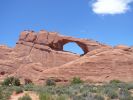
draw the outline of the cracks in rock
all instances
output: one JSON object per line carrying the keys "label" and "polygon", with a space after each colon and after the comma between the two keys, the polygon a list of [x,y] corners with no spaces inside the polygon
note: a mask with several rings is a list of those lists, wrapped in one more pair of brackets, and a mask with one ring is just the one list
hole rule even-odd
{"label": "cracks in rock", "polygon": [[43,72],[43,70],[36,67],[32,67],[32,69],[38,72]]}
{"label": "cracks in rock", "polygon": [[54,37],[53,41],[49,44],[49,46],[50,48],[55,50],[56,48],[55,47],[55,43],[54,42],[57,36],[57,33]]}
{"label": "cracks in rock", "polygon": [[27,33],[24,39],[24,41],[25,41],[29,34],[30,33]]}
{"label": "cracks in rock", "polygon": [[5,64],[0,64],[0,65],[4,66],[13,67],[13,66]]}
{"label": "cracks in rock", "polygon": [[33,41],[33,45],[32,44],[31,48],[29,52],[29,56],[30,55],[34,47],[35,43],[34,42],[37,38],[37,35]]}
{"label": "cracks in rock", "polygon": [[29,52],[29,56],[30,55],[33,49],[35,44],[34,43],[32,47],[31,45],[31,48]]}
{"label": "cracks in rock", "polygon": [[[47,62],[48,56],[46,52],[46,61],[45,65],[47,68]],[[49,35],[49,31],[47,34],[47,43],[48,41]],[[42,58],[43,58],[43,57],[42,56]],[[43,61],[42,62],[43,64]]]}
{"label": "cracks in rock", "polygon": [[52,42],[54,43],[55,40],[57,36],[57,32]]}
{"label": "cracks in rock", "polygon": [[[42,49],[40,48],[39,50],[48,52],[49,53],[52,51],[47,49]],[[37,48],[36,47],[36,49],[37,49]]]}
{"label": "cracks in rock", "polygon": [[49,31],[47,34],[47,40],[48,42],[49,35]]}

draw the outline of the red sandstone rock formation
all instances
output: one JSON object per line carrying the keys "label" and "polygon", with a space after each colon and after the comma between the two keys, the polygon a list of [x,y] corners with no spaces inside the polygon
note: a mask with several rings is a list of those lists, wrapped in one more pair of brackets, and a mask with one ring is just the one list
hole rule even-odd
{"label": "red sandstone rock formation", "polygon": [[[70,37],[64,36],[54,32],[48,32],[43,30],[37,33],[33,31],[25,31],[20,34],[20,37],[15,47],[13,48],[9,48],[5,46],[0,46],[0,78],[3,79],[3,78],[8,76],[13,75],[20,78],[23,82],[25,79],[29,79],[36,83],[40,83],[47,79],[47,78],[52,77],[59,81],[57,82],[66,82],[72,78],[72,77],[77,76],[81,77],[84,81],[99,82],[108,81],[114,79],[118,79],[124,81],[133,81],[132,76],[133,78],[133,48],[131,47],[126,46],[122,45],[116,46],[114,48],[100,43],[92,40],[85,39],[81,39]],[[82,56],[75,54],[69,52],[63,51],[63,47],[66,43],[70,43],[68,42],[74,42],[82,48],[84,52],[84,55]]]}

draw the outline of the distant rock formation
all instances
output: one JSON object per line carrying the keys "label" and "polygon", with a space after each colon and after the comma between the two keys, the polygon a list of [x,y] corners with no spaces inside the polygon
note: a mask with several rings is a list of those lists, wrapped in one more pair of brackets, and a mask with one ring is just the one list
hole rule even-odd
{"label": "distant rock formation", "polygon": [[[9,48],[5,46],[0,46],[0,80],[1,80],[8,76],[15,76],[20,78],[22,82],[26,79],[30,79],[31,80],[35,83],[41,83],[48,78],[51,77],[55,78],[59,82],[66,82],[75,76],[79,76],[82,79],[89,82],[101,82],[108,81],[114,79],[118,79],[124,81],[133,81],[133,48],[128,46],[120,45],[113,47],[91,40],[87,39],[82,39],[76,38],[60,35],[58,33],[54,32],[49,32],[42,30],[41,31],[37,33],[33,31],[25,31],[21,32],[19,39],[15,47],[13,48]],[[77,54],[72,53],[63,51],[63,46],[70,42],[74,42],[81,47],[81,48],[84,52],[83,56],[81,56]]]}

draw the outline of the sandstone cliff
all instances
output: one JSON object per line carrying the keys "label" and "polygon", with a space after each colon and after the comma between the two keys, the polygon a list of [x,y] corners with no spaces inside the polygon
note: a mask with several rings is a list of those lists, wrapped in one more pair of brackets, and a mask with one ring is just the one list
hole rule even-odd
{"label": "sandstone cliff", "polygon": [[[1,80],[5,77],[13,75],[14,76],[19,77],[22,81],[25,79],[29,79],[36,83],[41,83],[45,80],[50,77],[52,77],[58,80],[58,82],[66,82],[72,78],[72,77],[77,76],[81,77],[84,80],[90,82],[101,82],[108,81],[114,79],[118,79],[124,81],[133,81],[132,76],[133,78],[133,47],[130,47],[122,45],[117,46],[113,47],[106,45],[100,43],[92,40],[86,39],[81,39],[70,37],[64,36],[54,32],[49,32],[42,30],[41,31],[37,33],[33,31],[23,31],[20,35],[19,39],[14,48],[9,48],[5,46],[0,46],[0,76]],[[66,43],[70,43],[68,42],[74,42],[81,47],[84,52],[82,56],[75,54],[69,52],[63,51],[63,47]]]}

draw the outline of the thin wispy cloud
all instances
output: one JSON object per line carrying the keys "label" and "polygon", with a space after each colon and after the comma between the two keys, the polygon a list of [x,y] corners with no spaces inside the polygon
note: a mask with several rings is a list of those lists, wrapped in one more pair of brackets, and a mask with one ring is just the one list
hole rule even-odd
{"label": "thin wispy cloud", "polygon": [[92,4],[92,9],[94,13],[99,14],[105,15],[106,14],[111,14],[112,15],[117,14],[121,14],[125,13],[131,9],[130,5],[129,4],[133,2],[133,0],[95,0]]}

